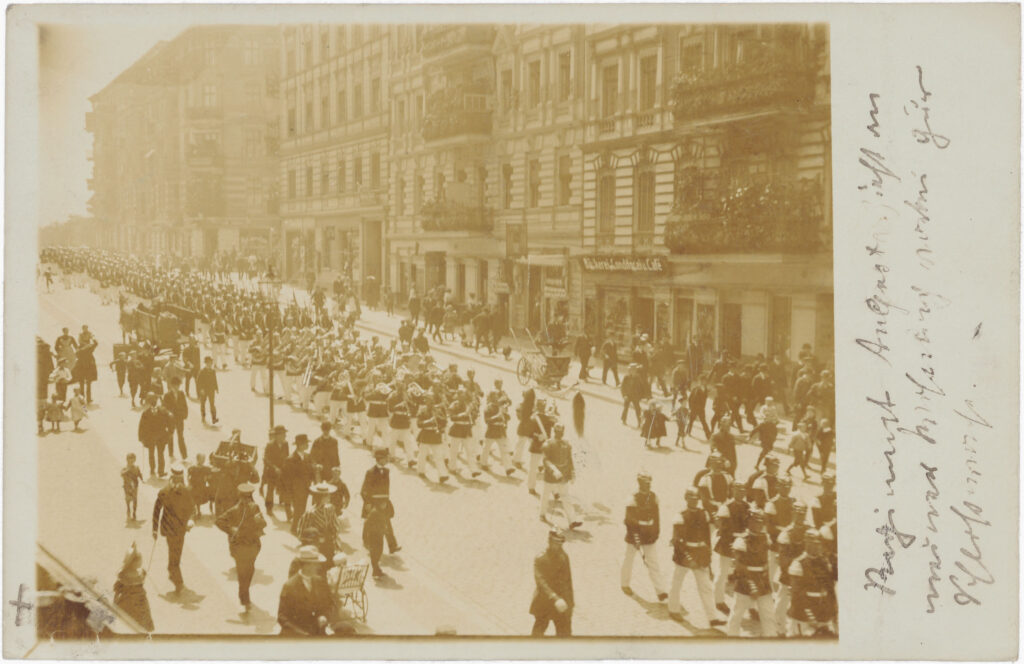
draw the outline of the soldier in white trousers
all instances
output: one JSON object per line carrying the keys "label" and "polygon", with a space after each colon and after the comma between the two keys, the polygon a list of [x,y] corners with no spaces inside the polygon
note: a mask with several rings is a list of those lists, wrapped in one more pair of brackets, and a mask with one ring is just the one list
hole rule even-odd
{"label": "soldier in white trousers", "polygon": [[669,616],[681,622],[680,592],[687,573],[692,572],[709,627],[724,625],[725,621],[720,618],[713,601],[710,571],[711,554],[710,525],[706,512],[700,507],[700,494],[696,488],[691,487],[686,490],[685,497],[687,508],[681,512],[681,518],[673,526],[672,540],[674,569],[668,600]]}
{"label": "soldier in white trousers", "polygon": [[637,475],[638,491],[634,493],[625,511],[626,545],[624,558],[621,569],[621,588],[628,595],[632,595],[631,580],[634,560],[637,552],[641,554],[659,601],[664,601],[668,598],[658,560],[658,556],[655,545],[660,534],[660,517],[657,497],[651,489],[651,476],[645,470]]}

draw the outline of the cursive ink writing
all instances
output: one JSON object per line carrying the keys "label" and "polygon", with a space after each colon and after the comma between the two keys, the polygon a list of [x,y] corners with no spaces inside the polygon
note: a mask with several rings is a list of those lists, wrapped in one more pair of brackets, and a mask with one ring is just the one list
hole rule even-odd
{"label": "cursive ink writing", "polygon": [[864,590],[877,589],[884,595],[892,595],[896,592],[887,583],[888,579],[896,573],[893,564],[897,550],[893,545],[893,539],[904,549],[910,547],[916,540],[916,536],[900,531],[894,524],[895,509],[889,508],[887,515],[887,523],[875,529],[875,532],[883,536],[883,562],[880,567],[865,569],[864,575],[867,582],[863,585]]}
{"label": "cursive ink writing", "polygon": [[[961,546],[959,552],[963,558],[956,561],[955,567],[969,577],[966,588],[971,588],[980,582],[987,585],[993,584],[995,579],[984,563],[980,542],[980,535],[975,533],[975,526],[991,526],[990,522],[981,517],[983,511],[981,507],[969,501],[963,500],[962,504],[970,514],[964,513],[956,506],[951,506],[950,510],[960,518],[965,527],[963,533],[967,535],[970,542],[971,550]],[[975,594],[967,590],[962,584],[959,575],[951,574],[948,579],[957,589],[953,599],[961,606],[970,604],[981,605],[981,601]]]}
{"label": "cursive ink writing", "polygon": [[[919,144],[930,144],[941,150],[946,149],[950,143],[950,138],[936,133],[932,130],[930,120],[930,106],[925,105],[933,94],[925,88],[923,80],[923,71],[921,66],[917,66],[919,88],[922,94],[918,99],[909,99],[909,104],[913,107],[919,121],[924,126],[912,129],[911,134]],[[911,111],[904,105],[903,110],[906,115],[911,116]]]}

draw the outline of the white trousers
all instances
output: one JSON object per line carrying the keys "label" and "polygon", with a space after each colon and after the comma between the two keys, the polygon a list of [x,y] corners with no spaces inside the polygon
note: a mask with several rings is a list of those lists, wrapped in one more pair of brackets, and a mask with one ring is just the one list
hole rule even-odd
{"label": "white trousers", "polygon": [[497,438],[484,438],[480,459],[480,463],[484,468],[488,468],[490,464],[491,451],[492,445],[497,444],[500,461],[503,468],[506,472],[511,469],[510,456],[507,449],[508,445],[507,437],[503,437]]}
{"label": "white trousers", "polygon": [[257,379],[259,379],[261,392],[267,392],[268,385],[267,366],[252,365],[250,373],[250,386],[251,390],[256,390]]}
{"label": "white trousers", "polygon": [[443,444],[420,444],[417,458],[417,462],[419,474],[425,477],[428,462],[433,465],[438,475],[439,479],[448,477],[448,473],[443,463],[445,449]]}
{"label": "white trousers", "polygon": [[559,482],[544,482],[540,500],[540,513],[541,517],[546,518],[548,514],[549,504],[550,500],[555,497],[561,498],[561,502],[567,519],[570,525],[577,520],[575,510],[573,503],[566,494],[569,483],[564,481]]}
{"label": "white trousers", "polygon": [[719,562],[718,575],[715,581],[714,593],[714,597],[716,604],[720,604],[725,603],[725,588],[728,578],[734,567],[734,560],[730,557],[719,555]]}
{"label": "white trousers", "polygon": [[634,562],[637,553],[642,551],[644,565],[646,566],[649,576],[656,593],[660,595],[665,592],[655,544],[646,544],[640,545],[639,549],[631,543],[626,543],[625,553],[621,568],[620,579],[620,585],[625,588],[630,586],[631,582]]}
{"label": "white trousers", "polygon": [[212,353],[215,367],[219,369],[226,365],[228,356],[227,351],[227,345],[225,342],[213,343]]}
{"label": "white trousers", "polygon": [[758,612],[761,628],[761,637],[766,638],[776,636],[774,613],[774,605],[772,596],[768,594],[755,598],[736,592],[727,627],[727,636],[739,636],[741,622],[749,609],[756,608]]}
{"label": "white trousers", "polygon": [[682,585],[688,572],[692,572],[696,582],[698,592],[709,626],[711,620],[717,619],[717,611],[712,596],[712,584],[709,568],[698,568],[694,569],[679,565],[675,565],[669,593],[668,607],[671,614],[680,614],[680,595]]}
{"label": "white trousers", "polygon": [[387,442],[389,429],[386,417],[367,417],[364,429],[364,434],[363,441],[365,445],[372,448],[374,445],[374,437],[379,436],[382,442]]}
{"label": "white trousers", "polygon": [[389,437],[389,452],[392,459],[397,459],[396,451],[400,444],[407,462],[412,460],[417,452],[414,446],[414,440],[411,435],[411,430],[407,428],[403,429],[391,429]]}
{"label": "white trousers", "polygon": [[536,490],[537,479],[542,455],[539,453],[531,453],[529,460],[527,482],[528,488],[531,492]]}
{"label": "white trousers", "polygon": [[776,625],[780,635],[788,635],[788,624],[789,619],[787,614],[791,601],[791,590],[789,585],[784,584],[780,584],[775,605],[775,617]]}
{"label": "white trousers", "polygon": [[236,363],[243,365],[247,363],[249,355],[249,348],[251,340],[236,339],[234,350],[234,354]]}
{"label": "white trousers", "polygon": [[475,438],[472,436],[464,438],[450,437],[449,456],[449,469],[454,473],[460,454],[464,456],[466,465],[469,469],[471,473],[479,473],[479,469],[476,457],[479,449]]}
{"label": "white trousers", "polygon": [[518,436],[513,460],[517,464],[521,464],[523,460],[523,455],[530,445],[531,439],[526,436]]}

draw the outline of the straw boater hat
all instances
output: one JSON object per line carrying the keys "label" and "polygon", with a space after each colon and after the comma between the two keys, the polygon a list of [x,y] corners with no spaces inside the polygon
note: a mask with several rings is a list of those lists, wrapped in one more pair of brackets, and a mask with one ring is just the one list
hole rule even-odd
{"label": "straw boater hat", "polygon": [[319,552],[315,546],[309,545],[305,545],[300,547],[298,554],[296,559],[301,563],[321,563],[326,562],[326,557],[319,553]]}
{"label": "straw boater hat", "polygon": [[313,494],[322,495],[329,495],[334,493],[337,489],[336,487],[326,482],[320,482],[311,485],[310,490]]}
{"label": "straw boater hat", "polygon": [[170,470],[172,476],[184,477],[184,467],[179,461],[171,465]]}
{"label": "straw boater hat", "polygon": [[246,494],[251,494],[255,492],[258,487],[254,484],[249,482],[244,482],[237,486],[239,493]]}

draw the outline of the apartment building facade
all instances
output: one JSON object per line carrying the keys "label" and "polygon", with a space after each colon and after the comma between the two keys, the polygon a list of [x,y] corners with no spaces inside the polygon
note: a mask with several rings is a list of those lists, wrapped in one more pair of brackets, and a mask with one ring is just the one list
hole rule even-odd
{"label": "apartment building facade", "polygon": [[277,220],[276,166],[277,144],[268,126],[278,117],[278,29],[254,26],[202,26],[188,29],[171,41],[160,42],[91,99],[92,109],[86,116],[86,128],[94,135],[90,212],[104,229],[109,244],[135,252],[170,252],[187,255],[209,256],[218,251],[265,253],[271,245]]}
{"label": "apartment building facade", "polygon": [[305,25],[282,27],[280,65],[283,72],[279,121],[282,240],[279,250],[283,278],[292,279],[314,277],[325,283],[340,275],[361,282],[371,278],[379,284],[384,275],[383,233],[389,212],[387,197],[388,175],[390,98],[385,87],[390,77],[390,51],[394,28],[374,25]]}

